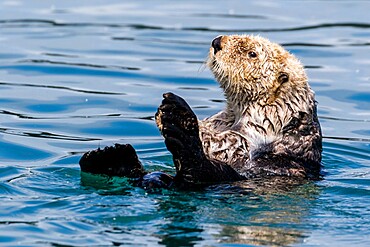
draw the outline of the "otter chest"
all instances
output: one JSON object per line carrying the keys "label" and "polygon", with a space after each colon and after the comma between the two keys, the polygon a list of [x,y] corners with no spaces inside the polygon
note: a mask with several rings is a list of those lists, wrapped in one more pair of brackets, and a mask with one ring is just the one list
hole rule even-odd
{"label": "otter chest", "polygon": [[250,151],[256,149],[261,146],[272,142],[278,138],[278,134],[274,133],[273,122],[262,118],[257,121],[251,121],[251,119],[246,117],[240,119],[232,124],[221,120],[225,119],[214,118],[210,118],[199,122],[200,132],[200,136],[205,154],[211,159],[222,161],[231,165],[238,161],[242,160],[246,162],[250,159]]}

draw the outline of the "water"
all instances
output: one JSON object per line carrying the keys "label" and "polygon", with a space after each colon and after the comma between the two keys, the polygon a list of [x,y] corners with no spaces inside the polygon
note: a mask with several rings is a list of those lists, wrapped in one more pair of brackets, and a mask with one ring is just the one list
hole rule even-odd
{"label": "water", "polygon": [[[369,55],[370,25],[368,14],[370,3],[363,1],[281,1],[130,1],[24,1],[0,1],[0,245],[43,246],[99,246],[122,245],[147,246],[235,246],[240,243],[249,246],[259,245],[292,246],[369,246],[370,202],[370,63]],[[149,194],[118,179],[112,181],[80,176],[78,161],[84,151],[116,143],[133,143],[147,169],[173,171],[172,160],[152,119],[164,91],[172,91],[183,96],[193,106],[200,119],[213,114],[223,108],[222,93],[203,63],[206,58],[210,41],[216,36],[227,33],[256,33],[280,43],[299,57],[306,66],[312,87],[316,91],[324,137],[324,180],[296,186],[249,186],[244,189],[236,189],[229,185],[209,188],[204,191],[165,191],[158,194]]]}

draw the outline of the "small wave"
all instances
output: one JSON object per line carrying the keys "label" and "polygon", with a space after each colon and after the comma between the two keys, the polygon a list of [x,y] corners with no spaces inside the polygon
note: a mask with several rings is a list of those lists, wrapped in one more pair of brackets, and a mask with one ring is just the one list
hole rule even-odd
{"label": "small wave", "polygon": [[0,225],[6,225],[19,224],[23,224],[35,226],[40,222],[36,221],[17,221],[11,220],[13,221],[0,221]]}
{"label": "small wave", "polygon": [[368,23],[321,23],[323,24],[312,25],[308,25],[295,27],[279,28],[254,29],[218,29],[203,27],[182,28],[182,30],[197,31],[203,31],[208,32],[206,31],[219,32],[238,32],[236,33],[244,32],[253,33],[258,32],[256,33],[273,32],[289,32],[296,31],[313,30],[318,29],[335,28],[346,27],[359,29],[358,28],[364,29],[366,28],[370,28],[370,24]]}
{"label": "small wave", "polygon": [[[369,151],[365,144],[364,144],[362,139],[358,140],[355,138],[351,138],[331,137],[326,137],[326,139],[338,140],[347,141],[361,141],[356,145],[350,144],[343,142],[335,142],[325,141],[324,146],[324,151],[331,156],[336,155],[334,156],[339,156],[346,160],[349,164],[353,162],[354,159],[366,160],[370,160],[370,156]],[[365,141],[368,142],[369,140]]]}
{"label": "small wave", "polygon": [[119,77],[126,78],[135,77],[139,78],[144,77],[139,74],[135,74],[131,72],[125,71],[109,70],[99,69],[75,67],[58,65],[54,66],[50,65],[46,66],[28,65],[11,65],[7,66],[0,66],[0,69],[13,70],[20,71],[24,73],[29,72],[34,72],[44,74],[52,74],[69,75],[67,74],[73,75],[77,75],[95,77],[115,77],[115,78]]}
{"label": "small wave", "polygon": [[102,139],[80,137],[67,135],[55,134],[50,132],[42,131],[27,131],[16,129],[4,128],[0,128],[0,133],[11,135],[29,137],[41,138],[52,139],[62,140],[77,141],[98,141]]}
{"label": "small wave", "polygon": [[233,14],[223,14],[205,13],[201,13],[197,14],[193,14],[189,16],[199,17],[203,17],[207,18],[209,17],[222,18],[226,18],[243,19],[269,19],[265,16],[261,15],[251,15]]}
{"label": "small wave", "polygon": [[320,119],[332,120],[337,121],[352,122],[370,122],[370,120],[366,119],[355,119],[341,118],[337,117],[323,116],[319,116]]}
{"label": "small wave", "polygon": [[309,47],[332,47],[335,45],[325,44],[310,43],[294,42],[292,43],[281,43],[281,45],[287,47],[292,46]]}
{"label": "small wave", "polygon": [[[156,38],[144,39],[140,39],[136,38],[135,41],[148,42],[166,43],[171,44],[178,44],[185,45],[183,44],[190,45],[208,45],[211,43],[207,42],[203,42],[191,40],[183,40],[177,39],[179,40],[173,39],[168,39]],[[125,37],[113,37],[112,40],[122,40],[126,41],[128,39]]]}
{"label": "small wave", "polygon": [[83,93],[90,94],[112,95],[126,95],[125,93],[119,92],[121,93],[113,92],[97,91],[91,90],[87,90],[74,88],[62,86],[48,85],[39,85],[27,83],[22,83],[4,82],[0,81],[0,85],[3,85],[15,87],[24,87],[41,88],[54,89],[61,90],[65,90],[70,91]]}
{"label": "small wave", "polygon": [[82,22],[78,23],[74,22],[64,23],[52,20],[42,19],[9,19],[7,20],[0,20],[0,25],[4,28],[8,27],[12,28],[19,27],[29,27],[42,25],[46,25],[58,27],[98,27],[121,28],[127,28],[141,30],[178,30],[191,31],[214,32],[261,32],[259,33],[268,32],[284,32],[299,31],[320,29],[345,27],[359,29],[366,29],[370,28],[370,23],[356,22],[323,23],[314,25],[306,25],[293,27],[279,28],[266,28],[244,29],[243,28],[237,29],[228,28],[226,29],[219,28],[201,27],[168,27],[151,25],[139,24],[129,24],[107,23],[102,23]]}
{"label": "small wave", "polygon": [[88,63],[75,63],[69,62],[55,61],[43,59],[30,59],[26,60],[22,60],[18,62],[23,63],[38,63],[43,64],[41,63],[48,64],[66,65],[73,66],[85,67],[96,68],[107,69],[111,68],[125,70],[140,70],[140,68],[134,67],[113,66],[104,65],[100,65]]}
{"label": "small wave", "polygon": [[123,118],[131,119],[152,120],[154,120],[152,116],[141,117],[127,116],[123,116],[122,114],[118,113],[99,114],[95,115],[75,115],[69,116],[49,117],[41,117],[33,116],[21,113],[19,113],[12,111],[4,110],[0,110],[0,115],[8,115],[17,117],[21,119],[25,119],[44,120],[48,120],[69,119],[95,119],[100,118],[104,119],[108,117],[109,118],[120,118],[125,119]]}
{"label": "small wave", "polygon": [[327,136],[322,137],[326,139],[337,140],[349,141],[366,142],[370,142],[370,139],[366,138],[362,138],[348,137],[344,137],[328,136]]}

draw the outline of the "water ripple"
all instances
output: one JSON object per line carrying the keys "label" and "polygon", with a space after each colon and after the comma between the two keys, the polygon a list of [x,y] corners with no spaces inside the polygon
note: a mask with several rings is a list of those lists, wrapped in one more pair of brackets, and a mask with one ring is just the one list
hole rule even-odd
{"label": "water ripple", "polygon": [[217,32],[221,33],[230,32],[255,33],[262,32],[285,32],[300,31],[321,29],[334,28],[341,28],[346,27],[358,29],[366,29],[370,28],[370,23],[355,22],[329,23],[324,23],[313,25],[306,25],[294,27],[280,28],[242,29],[244,28],[236,29],[232,28],[222,29],[206,27],[168,27],[151,25],[139,24],[129,24],[107,23],[91,23],[93,22],[86,23],[82,22],[76,23],[65,23],[52,20],[42,19],[9,19],[7,20],[0,20],[0,24],[5,28],[14,28],[18,27],[22,28],[29,27],[33,27],[43,25],[59,27],[98,27],[121,28],[127,28],[141,30],[166,30],[170,31],[177,30],[192,31],[213,32]]}
{"label": "water ripple", "polygon": [[36,84],[24,83],[8,82],[0,81],[0,85],[3,85],[15,87],[23,87],[40,88],[55,89],[60,90],[64,90],[83,93],[89,94],[104,95],[126,95],[125,93],[119,92],[121,93],[113,92],[96,91],[90,90],[86,90],[68,87],[63,86],[49,85],[38,85]]}
{"label": "water ripple", "polygon": [[41,131],[28,131],[16,129],[4,128],[0,128],[0,133],[11,135],[20,136],[30,137],[39,138],[43,138],[59,140],[80,141],[97,141],[101,139],[93,138],[89,138],[81,137],[66,135],[57,134],[49,132]]}
{"label": "water ripple", "polygon": [[190,16],[198,17],[202,17],[206,18],[210,17],[221,18],[227,18],[244,19],[257,19],[264,20],[268,19],[268,17],[263,15],[251,15],[233,14],[224,14],[206,13],[200,13],[198,14],[190,14]]}
{"label": "water ripple", "polygon": [[85,67],[96,68],[105,69],[109,69],[114,68],[112,69],[129,70],[141,70],[138,68],[132,67],[112,66],[104,65],[100,65],[88,63],[75,63],[69,62],[55,61],[43,59],[30,59],[28,60],[22,60],[18,62],[21,63],[26,63],[45,64],[52,64],[63,65],[72,66]]}

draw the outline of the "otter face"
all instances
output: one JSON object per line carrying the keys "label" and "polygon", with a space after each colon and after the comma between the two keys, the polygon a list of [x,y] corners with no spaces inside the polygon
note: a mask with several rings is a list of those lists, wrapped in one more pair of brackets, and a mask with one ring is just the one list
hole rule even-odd
{"label": "otter face", "polygon": [[270,104],[282,92],[290,89],[293,87],[306,87],[307,79],[303,67],[296,58],[279,45],[261,37],[245,35],[233,35],[231,36],[219,36],[213,40],[210,48],[209,57],[207,63],[229,99],[235,98],[239,101],[254,101],[258,100],[264,104]]}

